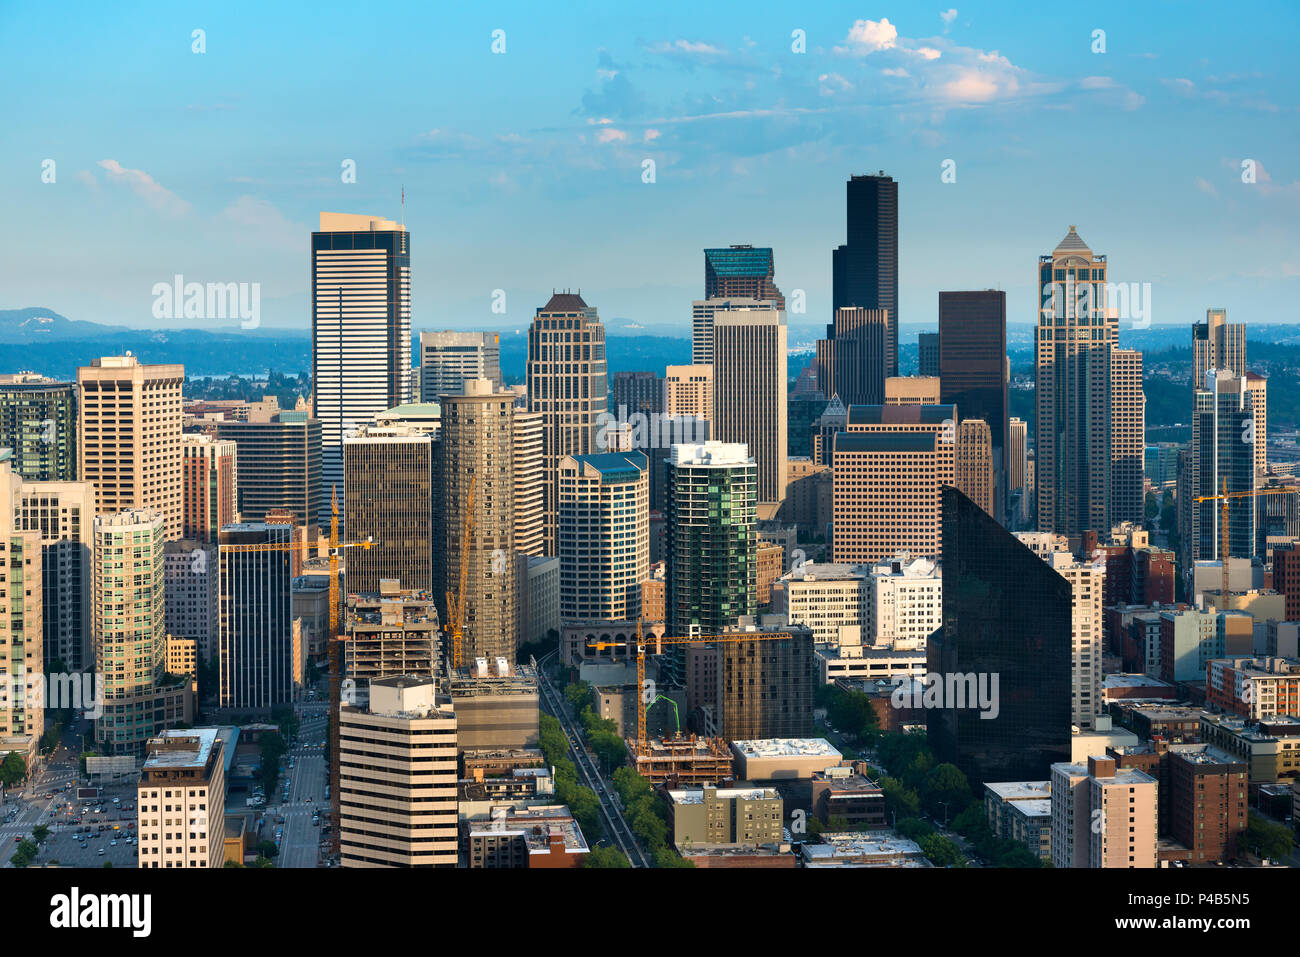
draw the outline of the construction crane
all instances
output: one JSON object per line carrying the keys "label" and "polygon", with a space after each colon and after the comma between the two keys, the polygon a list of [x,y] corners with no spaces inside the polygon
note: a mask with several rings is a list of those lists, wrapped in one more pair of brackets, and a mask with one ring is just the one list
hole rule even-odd
{"label": "construction crane", "polygon": [[[767,632],[736,632],[727,634],[680,636],[651,636],[648,641],[642,637],[642,622],[638,620],[635,640],[637,675],[637,694],[643,696],[645,687],[645,660],[647,644],[652,642],[655,646],[652,654],[661,654],[663,645],[677,645],[697,643],[732,643],[783,640],[793,637],[789,633]],[[648,754],[646,727],[646,708],[637,706],[637,756]],[[597,642],[586,645],[589,649],[600,650],[626,646],[629,642]]]}
{"label": "construction crane", "polygon": [[1222,605],[1222,611],[1228,611],[1229,577],[1230,504],[1232,500],[1284,493],[1296,494],[1298,490],[1295,486],[1272,486],[1246,491],[1228,492],[1226,478],[1221,482],[1221,494],[1194,498],[1194,502],[1199,503],[1213,501],[1221,501],[1221,523]]}
{"label": "construction crane", "polygon": [[[328,552],[329,562],[329,630],[327,646],[329,656],[331,721],[330,726],[330,793],[335,829],[335,847],[337,843],[339,785],[339,740],[338,715],[341,702],[342,672],[342,646],[345,640],[340,627],[339,557],[343,549],[358,547],[367,550],[378,545],[371,537],[361,541],[340,543],[338,537],[338,520],[337,491],[334,487],[331,492],[331,516]],[[223,553],[245,553],[310,550],[318,547],[318,542],[290,542],[286,543],[222,544],[219,549]]]}
{"label": "construction crane", "polygon": [[469,555],[472,544],[471,540],[474,528],[475,476],[470,474],[467,500],[462,522],[462,532],[460,544],[458,588],[454,593],[450,588],[447,592],[448,627],[452,645],[451,654],[453,670],[458,670],[462,665],[463,653],[462,643],[465,599],[468,583]]}

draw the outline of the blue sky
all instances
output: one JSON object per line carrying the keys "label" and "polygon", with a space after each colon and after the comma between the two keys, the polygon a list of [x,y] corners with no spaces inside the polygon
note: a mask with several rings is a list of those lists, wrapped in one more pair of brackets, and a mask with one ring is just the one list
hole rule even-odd
{"label": "blue sky", "polygon": [[[1012,322],[1033,320],[1036,256],[1050,251],[1073,222],[1095,251],[1109,255],[1112,280],[1151,283],[1153,322],[1187,324],[1221,304],[1237,322],[1300,321],[1300,185],[1294,7],[1257,2],[1232,13],[1213,3],[1095,4],[1076,14],[1061,6],[956,1],[958,5],[709,3],[456,5],[419,3],[97,4],[0,3],[0,69],[7,95],[0,147],[5,216],[1,308],[42,305],[76,319],[151,327],[152,285],[181,272],[190,282],[261,282],[263,325],[308,327],[309,234],[321,209],[398,217],[401,186],[412,236],[414,327],[523,328],[553,287],[579,287],[612,328],[685,332],[692,298],[702,295],[702,247],[737,242],[774,246],[779,287],[806,290],[807,313],[789,316],[793,335],[812,334],[830,318],[831,249],[844,240],[844,182],[850,174],[883,170],[900,181],[900,320],[935,323],[939,289],[1005,287]],[[506,290],[506,316],[490,313],[493,289]],[[1241,161],[1256,160],[1256,183],[1242,183]],[[205,30],[206,53],[192,53],[192,30]],[[341,163],[356,161],[356,183],[341,182]],[[55,159],[55,183],[41,182],[43,160]],[[956,183],[940,182],[946,159],[956,162]],[[643,160],[655,161],[655,183],[642,182]],[[505,54],[491,52],[496,29],[505,31]],[[793,30],[806,36],[806,53],[793,52]],[[1105,30],[1105,53],[1093,53],[1096,29]]]}

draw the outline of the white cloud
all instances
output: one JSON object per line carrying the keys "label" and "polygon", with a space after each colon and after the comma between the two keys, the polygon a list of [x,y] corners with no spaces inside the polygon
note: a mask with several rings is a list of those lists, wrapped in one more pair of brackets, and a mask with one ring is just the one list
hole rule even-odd
{"label": "white cloud", "polygon": [[685,54],[699,56],[721,56],[727,53],[726,48],[721,48],[705,42],[680,39],[670,42],[661,42],[648,47],[650,52],[661,54]]}
{"label": "white cloud", "polygon": [[602,144],[627,141],[628,137],[626,132],[611,127],[601,128],[597,136],[597,141]]}
{"label": "white cloud", "polygon": [[823,96],[831,96],[836,94],[853,90],[853,84],[837,72],[819,75],[819,94]]}
{"label": "white cloud", "polygon": [[106,171],[110,181],[122,183],[126,185],[152,208],[169,215],[179,216],[188,213],[191,208],[190,204],[162,186],[147,173],[142,170],[123,167],[116,159],[104,159],[97,164]]}
{"label": "white cloud", "polygon": [[951,8],[945,11],[941,11],[939,15],[945,26],[945,28],[950,26],[957,16],[958,12],[956,8]]}
{"label": "white cloud", "polygon": [[1202,177],[1195,178],[1195,184],[1198,190],[1209,195],[1217,198],[1218,195],[1215,187]]}
{"label": "white cloud", "polygon": [[885,18],[878,22],[864,19],[856,21],[850,29],[847,38],[849,43],[854,47],[854,51],[862,55],[894,48],[898,37],[898,29]]}
{"label": "white cloud", "polygon": [[881,70],[882,75],[894,77],[909,77],[910,75],[906,69],[901,67],[897,68],[885,68]]}
{"label": "white cloud", "polygon": [[643,137],[645,142],[651,142],[661,137],[661,134],[659,130],[651,128],[652,129],[646,129]]}

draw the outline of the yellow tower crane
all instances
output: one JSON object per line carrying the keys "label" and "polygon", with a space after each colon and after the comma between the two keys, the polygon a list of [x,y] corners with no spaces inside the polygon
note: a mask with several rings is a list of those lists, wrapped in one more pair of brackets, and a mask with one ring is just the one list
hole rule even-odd
{"label": "yellow tower crane", "polygon": [[1257,497],[1266,495],[1286,493],[1295,494],[1298,488],[1290,486],[1271,486],[1247,491],[1227,492],[1227,483],[1225,478],[1221,484],[1221,491],[1220,495],[1200,496],[1194,498],[1194,502],[1199,503],[1211,501],[1221,501],[1221,543],[1220,547],[1222,570],[1222,611],[1228,610],[1229,579],[1229,556],[1230,504],[1232,500]]}
{"label": "yellow tower crane", "polygon": [[457,670],[462,666],[463,654],[463,641],[464,607],[468,581],[469,558],[474,528],[475,476],[470,475],[466,506],[462,520],[462,532],[460,544],[458,586],[456,591],[447,589],[448,628],[452,645],[451,654],[453,670]]}

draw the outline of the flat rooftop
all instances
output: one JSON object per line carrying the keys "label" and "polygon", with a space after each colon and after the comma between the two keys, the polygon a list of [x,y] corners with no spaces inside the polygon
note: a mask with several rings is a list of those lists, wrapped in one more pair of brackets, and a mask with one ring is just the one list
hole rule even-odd
{"label": "flat rooftop", "polygon": [[[716,790],[716,796],[722,799],[731,800],[748,800],[779,799],[779,794],[775,789],[753,788],[729,788]],[[704,789],[675,789],[667,791],[673,803],[681,805],[698,805],[704,803]]]}
{"label": "flat rooftop", "polygon": [[1005,801],[1017,801],[1050,798],[1051,786],[1050,781],[1024,781],[1016,782],[985,783],[985,788]]}
{"label": "flat rooftop", "polygon": [[150,744],[161,742],[166,746],[157,750],[150,749],[143,766],[144,770],[158,769],[205,768],[214,745],[218,739],[220,729],[212,727],[182,730],[166,730],[150,739]]}
{"label": "flat rooftop", "polygon": [[732,746],[744,758],[799,757],[822,757],[833,758],[837,763],[842,754],[824,738],[774,738],[732,741]]}

